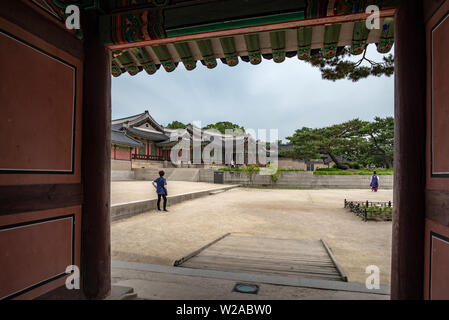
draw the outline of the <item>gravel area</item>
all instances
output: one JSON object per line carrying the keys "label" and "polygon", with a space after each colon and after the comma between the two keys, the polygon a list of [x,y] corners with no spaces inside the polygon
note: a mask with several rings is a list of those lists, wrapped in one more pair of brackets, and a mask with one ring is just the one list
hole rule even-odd
{"label": "gravel area", "polygon": [[[153,199],[157,198],[157,195],[151,181],[113,181],[111,184],[111,204],[121,203],[135,201]],[[169,195],[175,195],[197,191],[212,190],[222,188],[223,185],[199,182],[175,181],[167,181],[167,191]]]}
{"label": "gravel area", "polygon": [[175,260],[201,247],[228,232],[288,239],[324,239],[347,275],[349,280],[364,283],[367,276],[364,269],[370,265],[377,265],[381,272],[381,284],[389,286],[390,276],[392,229],[392,222],[363,221],[343,208],[344,199],[359,200],[388,201],[392,200],[392,190],[380,190],[377,194],[367,190],[285,190],[238,188],[229,191],[185,202],[168,207],[169,212],[163,213],[152,211],[124,220],[112,223],[112,260],[132,261],[156,264],[171,265]]}

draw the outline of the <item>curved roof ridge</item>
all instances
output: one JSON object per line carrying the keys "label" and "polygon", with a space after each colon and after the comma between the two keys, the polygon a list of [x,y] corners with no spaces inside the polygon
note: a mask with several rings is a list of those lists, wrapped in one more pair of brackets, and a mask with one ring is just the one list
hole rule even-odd
{"label": "curved roof ridge", "polygon": [[158,133],[140,130],[136,129],[138,128],[129,127],[125,129],[129,132],[129,133],[146,138],[152,139],[154,141],[162,141],[167,139],[170,138],[163,133]]}
{"label": "curved roof ridge", "polygon": [[124,145],[134,147],[138,147],[143,146],[141,142],[129,136],[124,132],[122,131],[112,130],[111,135],[111,143],[114,144]]}
{"label": "curved roof ridge", "polygon": [[119,118],[119,119],[112,120],[112,124],[116,124],[123,123],[125,122],[134,120],[144,115],[149,111],[145,111],[145,112],[135,115],[123,118]]}
{"label": "curved roof ridge", "polygon": [[142,124],[147,120],[148,120],[154,124],[158,130],[160,130],[163,134],[164,130],[164,129],[149,113],[147,109],[141,116],[129,121],[128,125],[130,126],[134,126]]}

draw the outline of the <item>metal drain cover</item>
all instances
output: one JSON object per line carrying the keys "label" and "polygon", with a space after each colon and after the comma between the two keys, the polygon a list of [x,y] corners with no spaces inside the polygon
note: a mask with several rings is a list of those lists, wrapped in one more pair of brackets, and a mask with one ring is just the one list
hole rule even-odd
{"label": "metal drain cover", "polygon": [[233,291],[241,293],[252,294],[257,294],[259,290],[259,286],[257,285],[251,284],[237,283],[235,286]]}

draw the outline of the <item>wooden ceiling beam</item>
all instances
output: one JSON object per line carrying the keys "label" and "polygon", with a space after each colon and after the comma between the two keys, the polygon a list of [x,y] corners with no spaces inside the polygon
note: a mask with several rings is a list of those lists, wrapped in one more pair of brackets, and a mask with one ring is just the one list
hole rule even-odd
{"label": "wooden ceiling beam", "polygon": [[[363,12],[362,13],[358,13],[343,15],[301,20],[277,23],[247,27],[238,28],[226,30],[214,31],[166,38],[145,40],[127,43],[113,44],[107,45],[111,49],[121,49],[145,46],[163,45],[169,43],[207,39],[221,37],[227,37],[231,36],[273,31],[278,31],[293,28],[307,27],[331,24],[336,24],[357,21],[365,21],[370,15]],[[396,10],[396,8],[381,10],[380,13],[380,17],[383,18],[394,17]]]}

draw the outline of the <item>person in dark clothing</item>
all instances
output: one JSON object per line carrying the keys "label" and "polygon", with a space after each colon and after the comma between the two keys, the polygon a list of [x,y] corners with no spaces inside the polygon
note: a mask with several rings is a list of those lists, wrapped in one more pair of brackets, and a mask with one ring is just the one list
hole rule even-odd
{"label": "person in dark clothing", "polygon": [[372,189],[372,191],[376,192],[378,191],[379,183],[379,179],[376,173],[376,171],[374,171],[371,181],[371,184],[370,185]]}
{"label": "person in dark clothing", "polygon": [[160,177],[156,179],[152,182],[153,185],[156,189],[158,196],[157,206],[159,211],[161,211],[160,206],[161,198],[163,198],[163,211],[167,212],[166,206],[167,202],[167,191],[166,187],[167,183],[165,178],[163,178],[163,177],[165,173],[162,169],[159,173]]}

